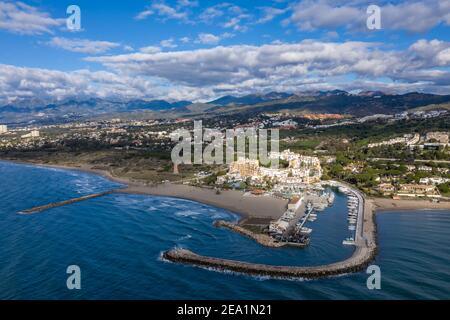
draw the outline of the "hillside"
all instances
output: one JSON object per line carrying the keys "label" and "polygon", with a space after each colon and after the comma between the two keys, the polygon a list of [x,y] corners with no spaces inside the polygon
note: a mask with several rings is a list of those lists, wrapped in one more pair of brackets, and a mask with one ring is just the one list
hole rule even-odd
{"label": "hillside", "polygon": [[266,112],[286,112],[300,114],[344,114],[360,117],[375,114],[393,114],[409,110],[420,110],[416,108],[432,108],[450,103],[450,95],[440,95],[417,93],[409,93],[401,95],[392,95],[379,92],[363,92],[359,94],[352,94],[339,90],[331,91],[307,92],[294,94],[273,92],[264,95],[256,94],[239,97],[227,96],[205,103],[192,103],[188,101],[169,102],[164,100],[154,100],[150,101],[140,100],[118,101],[103,99],[91,99],[81,100],[73,99],[47,104],[41,101],[33,100],[0,106],[0,123],[47,123],[66,122],[84,119],[116,117],[132,118],[144,116],[154,118],[195,117],[202,117],[238,114],[244,116],[249,116]]}

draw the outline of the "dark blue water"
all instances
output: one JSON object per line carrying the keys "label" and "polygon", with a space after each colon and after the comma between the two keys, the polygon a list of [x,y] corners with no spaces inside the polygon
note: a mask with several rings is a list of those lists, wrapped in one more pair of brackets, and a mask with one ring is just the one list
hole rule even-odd
{"label": "dark blue water", "polygon": [[[17,215],[18,211],[37,205],[119,187],[121,186],[100,177],[78,172],[44,168],[0,162],[0,299],[381,299],[450,299],[450,212],[416,212],[384,213],[377,216],[379,229],[380,253],[374,263],[381,267],[381,290],[373,291],[366,288],[367,276],[364,272],[319,280],[279,280],[216,272],[199,268],[165,262],[160,259],[160,252],[178,246],[190,249],[200,254],[272,264],[297,265],[313,265],[334,262],[352,255],[352,248],[343,246],[341,242],[348,234],[346,222],[346,199],[338,194],[334,206],[319,214],[318,220],[309,225],[313,230],[311,246],[306,249],[267,249],[244,237],[212,226],[214,219],[236,220],[237,216],[228,211],[189,201],[170,198],[116,194],[54,209],[35,215]],[[66,288],[66,267],[77,264],[81,269],[83,289],[71,291]]]}

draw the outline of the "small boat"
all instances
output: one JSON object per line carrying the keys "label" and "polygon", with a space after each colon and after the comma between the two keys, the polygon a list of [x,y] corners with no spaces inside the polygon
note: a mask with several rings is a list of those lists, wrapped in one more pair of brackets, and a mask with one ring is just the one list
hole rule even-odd
{"label": "small boat", "polygon": [[353,231],[357,230],[356,229],[356,226],[354,225],[349,225],[348,230]]}
{"label": "small boat", "polygon": [[342,245],[355,245],[355,243],[354,238],[350,237],[348,238],[346,238],[345,241],[344,239],[342,243],[344,244]]}
{"label": "small boat", "polygon": [[306,227],[302,227],[300,231],[302,234],[310,234],[312,231],[312,229]]}
{"label": "small boat", "polygon": [[335,195],[334,193],[330,191],[329,194],[327,201],[328,201],[328,205],[331,206],[333,203],[335,199]]}

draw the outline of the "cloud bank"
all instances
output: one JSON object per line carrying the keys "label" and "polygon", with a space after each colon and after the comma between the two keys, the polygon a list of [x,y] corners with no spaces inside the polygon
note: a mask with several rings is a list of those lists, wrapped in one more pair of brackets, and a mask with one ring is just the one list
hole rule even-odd
{"label": "cloud bank", "polygon": [[0,65],[0,101],[31,97],[38,97],[48,99],[61,99],[72,96],[110,97],[123,99],[132,98],[158,98],[176,100],[206,100],[225,94],[243,94],[276,90],[295,92],[307,90],[324,90],[338,88],[350,90],[386,90],[391,92],[422,91],[441,93],[450,93],[450,42],[435,40],[420,40],[403,50],[389,50],[379,43],[354,41],[342,43],[307,40],[294,44],[277,44],[257,46],[241,45],[181,51],[162,52],[156,47],[145,47],[134,53],[118,55],[87,57],[87,61],[101,64],[109,71],[99,71],[79,70],[71,72]]}

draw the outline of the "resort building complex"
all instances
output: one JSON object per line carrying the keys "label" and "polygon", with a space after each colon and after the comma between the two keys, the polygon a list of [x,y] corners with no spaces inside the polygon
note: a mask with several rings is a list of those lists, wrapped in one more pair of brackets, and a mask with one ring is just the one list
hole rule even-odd
{"label": "resort building complex", "polygon": [[320,161],[318,157],[304,156],[290,151],[289,149],[282,152],[270,152],[270,159],[279,159],[287,162],[289,166],[285,167],[273,168],[260,166],[259,161],[241,158],[231,163],[227,174],[223,176],[218,177],[217,184],[222,185],[228,182],[235,182],[244,181],[249,182],[254,185],[261,185],[269,182],[273,184],[311,184],[320,182],[322,171]]}

